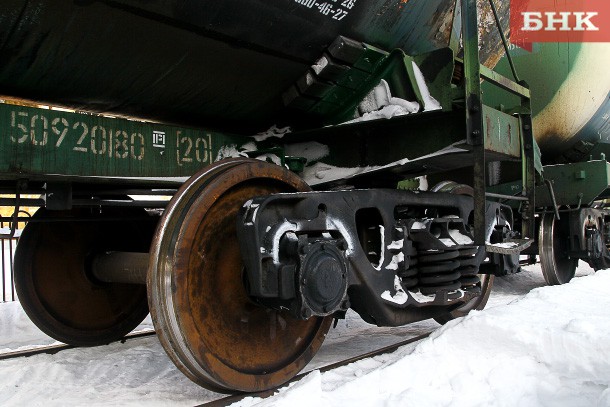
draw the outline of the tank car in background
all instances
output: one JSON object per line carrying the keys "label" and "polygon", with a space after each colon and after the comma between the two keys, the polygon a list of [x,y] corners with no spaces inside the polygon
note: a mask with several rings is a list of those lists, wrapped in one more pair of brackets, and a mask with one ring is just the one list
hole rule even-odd
{"label": "tank car in background", "polygon": [[[543,169],[534,138],[529,88],[491,69],[501,57],[508,16],[507,1],[495,7],[493,2],[436,0],[382,1],[340,0],[222,1],[144,2],[125,0],[109,2],[31,1],[10,0],[0,12],[0,95],[65,107],[59,110],[6,103],[0,105],[0,177],[3,190],[16,196],[0,203],[17,207],[12,220],[16,226],[20,204],[41,206],[24,230],[15,259],[17,290],[23,307],[40,329],[60,341],[78,345],[95,345],[122,338],[150,312],[162,346],[176,366],[197,384],[217,390],[254,391],[276,387],[290,379],[307,364],[321,345],[333,319],[343,317],[350,307],[368,322],[381,326],[398,326],[429,318],[444,322],[485,306],[495,276],[518,271],[520,252],[549,256],[554,265],[564,264],[564,240],[555,225],[578,214],[593,214],[583,232],[579,255],[600,268],[607,255],[604,204],[593,205],[608,187],[606,161],[585,162],[576,179],[595,177],[603,187],[590,201],[583,191],[577,213],[564,216],[561,211],[572,206],[559,191],[564,179],[542,180],[555,169]],[[481,83],[503,90],[496,94],[481,91]],[[41,195],[41,199],[22,199],[24,193]],[[158,197],[172,195],[169,203]]]}
{"label": "tank car in background", "polygon": [[[541,158],[544,165],[544,183],[537,188],[536,201],[538,216],[538,245],[525,252],[540,255],[543,274],[548,284],[560,284],[568,282],[574,275],[579,258],[586,261],[595,269],[606,268],[610,266],[606,248],[608,240],[608,213],[605,208],[607,196],[607,168],[606,157],[610,152],[610,73],[599,68],[610,64],[610,43],[540,43],[534,45],[531,52],[516,47],[510,51],[514,66],[520,78],[528,82],[533,96],[531,105],[536,140],[542,152]],[[483,90],[488,100],[505,97],[498,89],[484,85]],[[518,182],[509,182],[492,188],[507,193],[521,189]],[[496,67],[497,72],[508,75],[511,71],[509,61],[504,56]],[[493,182],[502,183],[502,167],[497,167]]]}

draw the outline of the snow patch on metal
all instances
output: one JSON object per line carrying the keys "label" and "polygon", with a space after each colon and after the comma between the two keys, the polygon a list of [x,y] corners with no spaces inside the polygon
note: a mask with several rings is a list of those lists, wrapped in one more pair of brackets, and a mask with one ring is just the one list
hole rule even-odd
{"label": "snow patch on metal", "polygon": [[266,131],[257,134],[252,137],[259,142],[267,139],[273,137],[277,138],[281,138],[292,131],[290,127],[277,128],[277,125],[274,125]]}
{"label": "snow patch on metal", "polygon": [[393,256],[390,262],[385,268],[388,270],[398,270],[398,268],[399,264],[404,262],[405,256],[404,258],[404,253],[401,252]]}
{"label": "snow patch on metal", "polygon": [[429,90],[425,79],[423,74],[418,66],[415,62],[412,62],[413,69],[418,86],[424,102],[424,111],[428,111],[439,110],[442,108],[439,102],[431,95]]}
{"label": "snow patch on metal", "polygon": [[390,290],[386,290],[381,294],[381,298],[388,301],[401,305],[405,304],[409,300],[409,295],[403,290],[399,276],[395,276],[394,283],[394,289],[396,293],[393,295],[391,295]]}
{"label": "snow patch on metal", "polygon": [[330,150],[328,146],[324,144],[317,142],[304,142],[302,143],[298,143],[285,145],[284,148],[285,154],[288,156],[296,156],[305,158],[309,162],[317,161],[323,158],[328,156],[330,154]]}
{"label": "snow patch on metal", "polygon": [[463,234],[457,229],[449,229],[449,233],[450,237],[458,244],[461,245],[468,245],[474,243],[474,241],[468,236]]}

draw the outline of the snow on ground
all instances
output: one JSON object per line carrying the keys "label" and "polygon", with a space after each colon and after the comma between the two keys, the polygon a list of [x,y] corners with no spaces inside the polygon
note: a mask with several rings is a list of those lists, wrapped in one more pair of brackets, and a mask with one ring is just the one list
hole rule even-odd
{"label": "snow on ground", "polygon": [[[326,373],[313,372],[297,383],[267,400],[247,399],[240,406],[297,405],[333,406],[340,405],[439,406],[610,406],[610,270],[606,270],[574,280],[569,285],[537,288],[522,296],[516,286],[517,297],[507,305],[501,305],[502,300],[495,299],[485,311],[474,312],[466,317],[450,322],[414,348],[406,347],[390,355],[385,355],[366,360]],[[503,299],[509,298],[511,289],[503,291]],[[507,286],[506,281],[500,281],[500,286]]]}
{"label": "snow on ground", "polygon": [[[12,258],[9,254],[13,253],[16,247],[16,243],[14,239],[0,239],[0,301],[12,301],[17,297],[12,286]],[[9,233],[8,228],[0,228],[0,233]],[[21,234],[21,230],[17,230],[15,235],[20,236]]]}
{"label": "snow on ground", "polygon": [[[517,275],[497,279],[488,309],[454,321],[435,331],[429,339],[402,348],[392,354],[367,359],[322,375],[313,369],[335,361],[418,335],[439,326],[435,322],[429,321],[400,328],[378,328],[365,323],[352,313],[331,332],[321,350],[306,370],[314,370],[300,381],[269,399],[245,399],[240,405],[306,406],[315,405],[347,405],[480,406],[610,406],[610,270],[594,273],[581,263],[578,275],[569,285],[546,288],[538,266]],[[194,405],[223,397],[194,385],[175,368],[162,349],[155,336],[100,347],[74,349],[56,354],[0,361],[0,406],[39,405]],[[18,303],[0,304],[0,350],[4,351],[55,342],[38,331],[26,318]],[[140,328],[150,328],[149,320]]]}

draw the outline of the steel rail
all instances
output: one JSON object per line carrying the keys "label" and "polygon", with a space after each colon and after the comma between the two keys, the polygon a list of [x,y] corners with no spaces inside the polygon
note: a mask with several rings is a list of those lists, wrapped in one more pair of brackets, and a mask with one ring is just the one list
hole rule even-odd
{"label": "steel rail", "polygon": [[[419,341],[428,337],[434,331],[431,331],[424,334],[398,342],[398,343],[391,345],[337,362],[313,370],[318,370],[323,373],[364,359],[389,353],[396,351],[399,347]],[[227,406],[242,400],[248,397],[253,397],[266,398],[270,397],[276,393],[278,389],[286,386],[301,379],[312,371],[308,371],[297,375],[289,381],[277,388],[260,392],[250,393],[239,393],[231,394],[225,397],[198,405],[195,407],[222,407]]]}
{"label": "steel rail", "polygon": [[[0,353],[0,361],[5,360],[38,355],[43,354],[54,355],[62,351],[77,348],[83,348],[82,346],[78,346],[65,344],[55,344],[53,345],[43,346],[30,349],[6,352]],[[143,332],[130,333],[117,342],[125,343],[126,341],[155,335],[157,333],[153,330],[141,331]],[[112,342],[108,344],[115,343],[116,342]]]}

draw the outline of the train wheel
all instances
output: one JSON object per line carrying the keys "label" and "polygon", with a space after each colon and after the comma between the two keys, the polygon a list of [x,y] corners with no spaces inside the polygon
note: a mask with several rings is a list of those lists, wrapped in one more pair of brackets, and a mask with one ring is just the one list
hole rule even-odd
{"label": "train wheel", "polygon": [[259,306],[251,301],[244,286],[244,273],[236,231],[238,209],[251,197],[281,192],[307,191],[309,187],[299,177],[277,166],[250,159],[224,160],[193,176],[178,192],[166,210],[154,239],[148,277],[149,305],[159,338],[165,350],[179,369],[198,384],[216,390],[258,391],[273,388],[289,380],[305,366],[319,348],[330,326],[331,318],[311,318],[306,321],[294,319],[286,312],[280,312]]}
{"label": "train wheel", "polygon": [[148,251],[154,228],[154,223],[129,220],[109,222],[110,218],[141,218],[145,214],[142,209],[109,208],[100,215],[93,216],[88,208],[59,212],[40,209],[25,228],[18,244],[14,259],[16,292],[23,308],[38,328],[58,341],[79,346],[91,346],[105,344],[120,339],[136,327],[148,314],[146,287],[142,285],[101,283],[92,278],[88,269],[88,262],[94,254],[106,251]]}
{"label": "train wheel", "polygon": [[[493,287],[494,275],[482,274],[479,275],[481,282],[480,281],[481,294],[464,305],[438,317],[433,318],[440,324],[444,324],[454,319],[465,316],[472,310],[480,310],[484,309],[487,303]],[[464,184],[459,184],[453,181],[444,181],[434,186],[431,190],[433,192],[444,192],[462,195],[473,196],[474,193],[472,187]]]}
{"label": "train wheel", "polygon": [[540,224],[539,237],[538,242],[541,267],[544,278],[549,285],[557,285],[567,283],[574,277],[578,261],[578,259],[573,258],[569,258],[567,254],[568,248],[566,239],[568,235],[566,225],[556,219],[553,213],[548,213],[543,216]]}

